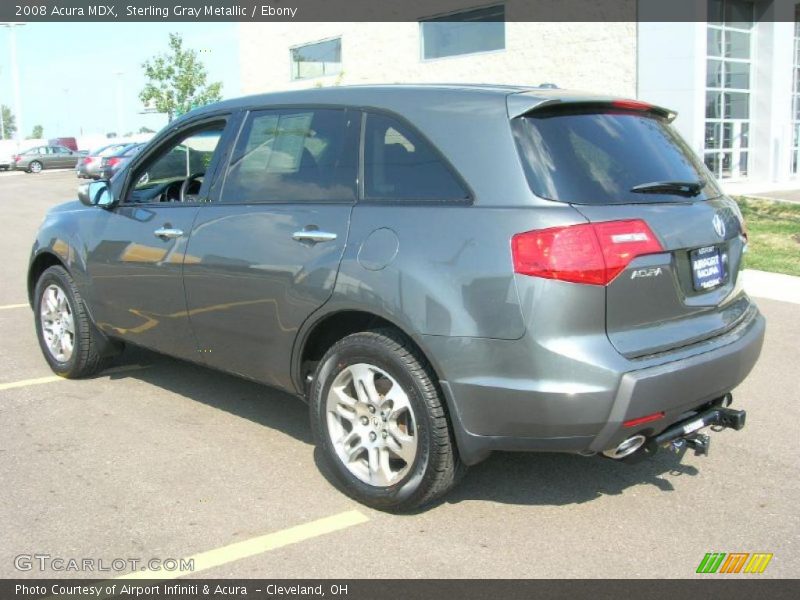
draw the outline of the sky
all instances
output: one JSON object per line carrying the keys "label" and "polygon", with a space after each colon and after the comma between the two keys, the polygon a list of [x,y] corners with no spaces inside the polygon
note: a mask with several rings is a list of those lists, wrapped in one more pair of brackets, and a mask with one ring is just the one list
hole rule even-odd
{"label": "sky", "polygon": [[[69,137],[117,131],[116,78],[120,79],[123,134],[146,126],[156,131],[166,124],[166,115],[140,114],[144,106],[137,96],[146,83],[141,65],[146,60],[167,50],[169,32],[183,34],[184,47],[196,49],[207,70],[209,82],[221,81],[223,98],[240,96],[237,23],[155,23],[32,23],[16,28],[21,103],[23,116],[23,138],[30,135],[35,124],[43,125],[45,138]],[[10,62],[9,30],[0,26],[0,104],[8,105],[15,113]]]}

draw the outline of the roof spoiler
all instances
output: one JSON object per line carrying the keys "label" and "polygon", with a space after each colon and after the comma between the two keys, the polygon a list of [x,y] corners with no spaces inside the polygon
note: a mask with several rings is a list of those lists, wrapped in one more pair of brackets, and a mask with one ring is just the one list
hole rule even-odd
{"label": "roof spoiler", "polygon": [[512,94],[507,97],[507,105],[509,118],[515,118],[531,114],[544,109],[550,109],[561,106],[579,108],[602,108],[632,111],[639,111],[659,116],[671,122],[676,118],[677,113],[666,108],[638,100],[604,97],[549,98],[544,98],[522,94]]}

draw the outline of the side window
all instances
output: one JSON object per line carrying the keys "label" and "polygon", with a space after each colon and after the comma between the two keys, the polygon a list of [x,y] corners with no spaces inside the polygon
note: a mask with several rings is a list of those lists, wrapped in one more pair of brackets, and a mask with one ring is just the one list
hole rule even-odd
{"label": "side window", "polygon": [[338,109],[282,109],[250,112],[243,127],[232,156],[222,195],[222,202],[258,202],[353,201],[356,197],[359,119],[360,113]]}
{"label": "side window", "polygon": [[133,185],[125,202],[141,203],[158,202],[198,201],[197,195],[201,189],[206,171],[210,167],[226,125],[226,121],[217,121],[196,127],[184,132],[161,146],[139,166],[133,174]]}
{"label": "side window", "polygon": [[364,157],[365,200],[465,200],[469,195],[452,172],[430,145],[422,139],[406,125],[390,117],[377,114],[368,114],[366,123]]}
{"label": "side window", "polygon": [[57,154],[66,155],[70,154],[71,152],[70,150],[66,148],[61,146],[54,147]]}

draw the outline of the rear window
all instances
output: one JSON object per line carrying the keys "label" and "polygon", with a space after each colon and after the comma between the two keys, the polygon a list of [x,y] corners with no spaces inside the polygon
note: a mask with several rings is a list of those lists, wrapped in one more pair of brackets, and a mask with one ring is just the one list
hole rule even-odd
{"label": "rear window", "polygon": [[[578,204],[623,204],[706,200],[720,195],[719,189],[701,162],[665,119],[656,115],[618,110],[581,110],[557,108],[542,110],[514,120],[512,126],[527,177],[534,193],[543,198]],[[706,183],[702,187],[697,185],[688,192],[650,185],[665,182]]]}

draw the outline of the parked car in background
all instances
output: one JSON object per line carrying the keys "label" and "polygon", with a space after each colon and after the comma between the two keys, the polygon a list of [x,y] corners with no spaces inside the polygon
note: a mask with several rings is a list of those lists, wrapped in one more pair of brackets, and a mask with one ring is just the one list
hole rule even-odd
{"label": "parked car in background", "polygon": [[0,169],[6,170],[10,168],[13,161],[13,155],[9,154],[0,153]]}
{"label": "parked car in background", "polygon": [[62,146],[68,148],[74,152],[78,152],[78,147],[77,143],[76,138],[72,137],[61,137],[48,140],[48,144],[52,146]]}
{"label": "parked car in background", "polygon": [[144,144],[133,144],[113,154],[101,158],[100,179],[109,179],[119,171],[124,165],[144,147]]}
{"label": "parked car in background", "polygon": [[[550,89],[503,86],[334,86],[229,100],[192,111],[163,130],[111,180],[82,185],[76,201],[54,207],[43,221],[32,249],[27,284],[41,350],[50,367],[63,378],[89,377],[127,342],[278,387],[306,400],[320,464],[341,489],[374,508],[408,511],[440,497],[457,482],[465,466],[478,463],[494,451],[547,451],[605,455],[612,460],[646,458],[662,447],[708,453],[706,428],[739,430],[745,426],[745,411],[730,408],[733,390],[749,374],[761,351],[766,322],[743,288],[740,273],[748,235],[741,212],[670,123],[674,112],[639,101]],[[726,467],[731,487],[738,475]]]}
{"label": "parked car in background", "polygon": [[116,144],[107,145],[92,151],[79,159],[75,165],[77,176],[80,178],[98,179],[101,177],[102,163],[102,158],[112,156],[135,144],[127,143],[114,143]]}
{"label": "parked car in background", "polygon": [[63,146],[54,145],[56,146],[39,146],[32,148],[14,156],[12,163],[12,168],[19,170],[23,170],[30,173],[38,173],[44,169],[57,168],[68,168],[73,166],[77,157],[77,153],[70,149]]}

